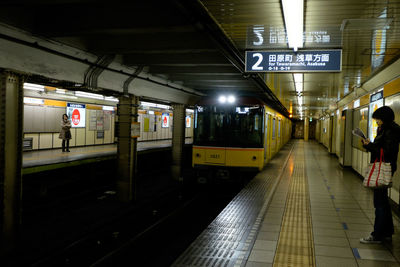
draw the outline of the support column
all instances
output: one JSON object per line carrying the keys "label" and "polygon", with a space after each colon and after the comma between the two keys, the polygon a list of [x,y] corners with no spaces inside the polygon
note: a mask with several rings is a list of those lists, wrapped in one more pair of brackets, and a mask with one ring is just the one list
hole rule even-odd
{"label": "support column", "polygon": [[173,109],[173,125],[172,148],[172,160],[171,171],[173,179],[178,180],[183,180],[182,174],[183,152],[184,147],[185,143],[185,106],[181,104],[172,105]]}
{"label": "support column", "polygon": [[7,253],[13,250],[17,244],[17,236],[20,224],[21,224],[22,180],[21,174],[22,160],[23,118],[23,81],[22,77],[7,71],[1,71],[0,74],[0,195],[1,213],[0,222],[2,230],[2,234],[0,244],[4,251]]}
{"label": "support column", "polygon": [[131,138],[131,128],[132,122],[137,122],[138,114],[138,97],[134,96],[124,96],[119,98],[119,101],[117,117],[117,131],[116,136],[118,137],[117,156],[117,193],[120,200],[124,202],[128,202],[136,199],[137,165],[137,138]]}
{"label": "support column", "polygon": [[309,140],[309,119],[306,115],[305,117],[304,124],[304,140],[307,141]]}

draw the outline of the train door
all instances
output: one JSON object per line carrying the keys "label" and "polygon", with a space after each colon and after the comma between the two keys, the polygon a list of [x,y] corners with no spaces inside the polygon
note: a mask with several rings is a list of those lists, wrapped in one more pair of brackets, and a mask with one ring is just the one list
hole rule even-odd
{"label": "train door", "polygon": [[281,139],[282,141],[281,132],[281,119],[278,118],[278,126],[277,141],[277,147],[276,152],[280,150],[279,149],[281,148]]}
{"label": "train door", "polygon": [[275,154],[276,150],[276,138],[277,140],[276,135],[276,118],[272,118],[272,136],[271,140],[272,138],[271,145],[271,159],[274,154]]}
{"label": "train door", "polygon": [[269,134],[269,115],[267,114],[265,114],[265,122],[264,139],[264,162],[267,162],[268,160],[268,153],[269,137],[268,132]]}

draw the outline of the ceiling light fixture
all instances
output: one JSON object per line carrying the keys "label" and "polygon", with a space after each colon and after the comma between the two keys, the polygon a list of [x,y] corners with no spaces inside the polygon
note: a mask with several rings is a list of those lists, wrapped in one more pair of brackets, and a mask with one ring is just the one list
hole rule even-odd
{"label": "ceiling light fixture", "polygon": [[28,83],[24,83],[23,88],[28,90],[41,91],[41,92],[45,91],[44,87],[45,86],[36,84]]}
{"label": "ceiling light fixture", "polygon": [[283,9],[286,32],[288,38],[288,42],[289,48],[293,48],[296,52],[298,48],[303,48],[303,38],[304,6],[304,0],[281,0]]}
{"label": "ceiling light fixture", "polygon": [[297,95],[301,95],[301,94],[303,90],[303,74],[301,73],[294,73],[293,76],[294,81],[295,85],[295,88]]}
{"label": "ceiling light fixture", "polygon": [[99,94],[89,93],[81,91],[76,91],[75,94],[75,96],[79,97],[95,99],[104,100],[104,96]]}

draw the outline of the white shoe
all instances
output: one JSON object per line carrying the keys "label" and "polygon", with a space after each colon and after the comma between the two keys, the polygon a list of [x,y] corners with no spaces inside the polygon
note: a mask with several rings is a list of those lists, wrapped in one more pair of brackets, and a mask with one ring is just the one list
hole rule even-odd
{"label": "white shoe", "polygon": [[378,240],[373,237],[375,236],[369,235],[370,236],[366,237],[360,239],[360,243],[369,244],[378,244],[382,243],[382,240]]}

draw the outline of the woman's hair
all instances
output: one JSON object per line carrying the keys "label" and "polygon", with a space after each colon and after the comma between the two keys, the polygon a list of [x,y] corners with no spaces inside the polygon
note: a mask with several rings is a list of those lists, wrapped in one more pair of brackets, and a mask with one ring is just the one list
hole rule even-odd
{"label": "woman's hair", "polygon": [[393,110],[389,107],[388,106],[384,106],[379,108],[372,114],[372,118],[376,119],[380,119],[385,124],[392,123],[390,122],[394,121],[395,117]]}
{"label": "woman's hair", "polygon": [[68,119],[69,118],[67,114],[63,114],[62,116],[63,120],[65,115]]}

